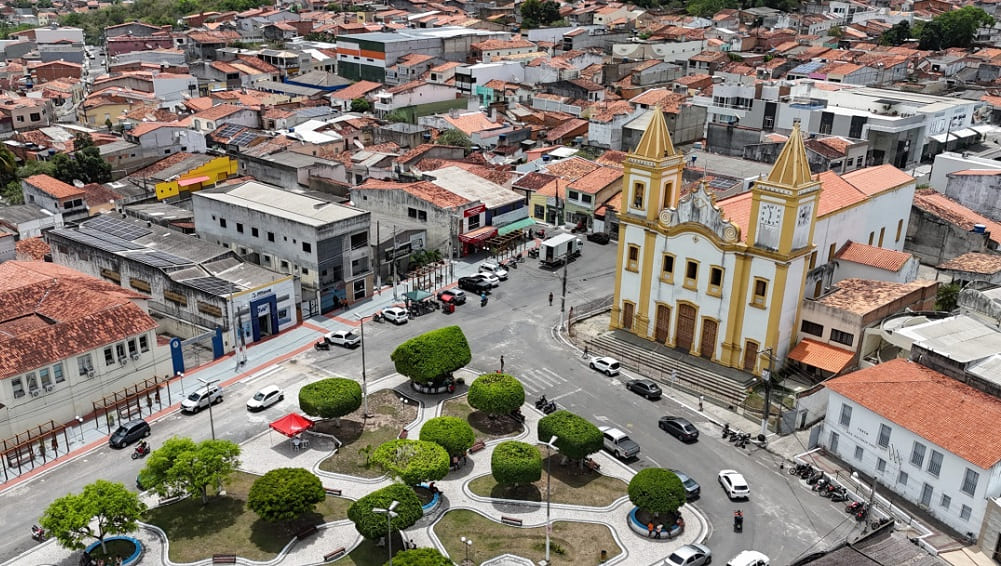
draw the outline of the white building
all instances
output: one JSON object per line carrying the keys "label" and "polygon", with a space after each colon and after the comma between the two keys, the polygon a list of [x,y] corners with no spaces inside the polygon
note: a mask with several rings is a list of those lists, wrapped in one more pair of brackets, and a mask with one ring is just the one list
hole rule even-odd
{"label": "white building", "polygon": [[988,499],[1001,496],[1001,439],[991,424],[1001,422],[1001,400],[911,361],[897,359],[827,381],[826,386],[830,393],[821,444],[831,453],[900,496],[918,505],[937,519],[960,533],[979,533]]}

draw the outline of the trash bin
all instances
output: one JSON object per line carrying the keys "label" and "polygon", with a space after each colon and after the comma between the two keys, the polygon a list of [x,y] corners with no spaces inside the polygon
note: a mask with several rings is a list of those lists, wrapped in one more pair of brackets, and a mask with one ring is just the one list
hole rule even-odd
{"label": "trash bin", "polygon": [[443,304],[443,309],[446,314],[450,314],[454,313],[455,308],[455,304],[452,302],[448,302]]}

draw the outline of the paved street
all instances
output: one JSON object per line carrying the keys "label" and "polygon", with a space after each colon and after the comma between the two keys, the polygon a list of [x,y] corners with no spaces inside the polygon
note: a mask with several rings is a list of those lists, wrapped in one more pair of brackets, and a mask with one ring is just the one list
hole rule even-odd
{"label": "paved street", "polygon": [[[530,258],[491,294],[488,306],[482,309],[474,297],[450,316],[437,311],[398,326],[387,323],[365,323],[366,373],[372,382],[394,372],[388,353],[401,341],[436,327],[455,323],[462,327],[474,351],[470,369],[486,373],[498,369],[501,354],[505,359],[505,371],[523,379],[530,404],[541,393],[597,424],[612,424],[629,432],[642,448],[640,459],[629,463],[635,470],[655,465],[680,468],[702,484],[703,497],[695,503],[713,524],[707,543],[721,564],[742,549],[756,548],[772,557],[774,564],[786,564],[804,553],[824,549],[857,525],[837,507],[804,489],[797,480],[778,470],[778,457],[760,449],[742,451],[719,439],[719,423],[724,419],[748,431],[753,425],[714,407],[702,413],[688,409],[695,401],[684,394],[652,403],[625,390],[621,382],[629,377],[608,378],[589,369],[578,352],[554,335],[553,329],[559,320],[562,270],[542,270]],[[310,346],[323,329],[345,328],[355,314],[368,315],[392,300],[391,292],[332,318],[313,319],[301,327],[248,349],[248,364],[237,374],[231,357],[189,375],[187,387],[194,387],[194,376],[222,379],[226,400],[213,411],[217,437],[243,442],[267,430],[267,422],[297,407],[294,392],[305,383],[332,374],[361,379],[361,350],[314,351]],[[9,558],[33,546],[29,528],[51,500],[101,477],[131,485],[143,462],[129,459],[129,452],[109,450],[94,430],[87,433],[100,447],[12,487],[0,486],[0,507],[26,509],[27,513],[0,513],[0,531],[13,534],[0,540],[0,557]],[[569,266],[567,308],[612,295],[615,247],[587,244],[584,257]],[[153,448],[169,436],[189,436],[196,440],[210,438],[208,411],[193,416],[170,412],[153,424]],[[657,417],[676,413],[690,418],[702,431],[702,439],[694,445],[683,445],[656,428]],[[716,473],[723,468],[734,468],[746,474],[753,492],[749,502],[729,503],[716,483]],[[260,414],[248,414],[243,403],[257,388],[272,382],[287,389],[286,401]],[[733,534],[730,521],[735,508],[743,509],[746,519],[743,534]],[[475,264],[456,264],[456,277],[475,270]],[[556,296],[552,306],[547,303],[550,290]],[[183,392],[175,392],[175,403]]]}

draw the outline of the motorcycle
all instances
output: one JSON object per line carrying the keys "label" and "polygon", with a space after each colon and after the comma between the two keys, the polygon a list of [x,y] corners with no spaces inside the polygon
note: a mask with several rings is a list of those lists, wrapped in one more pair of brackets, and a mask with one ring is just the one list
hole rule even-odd
{"label": "motorcycle", "polygon": [[31,535],[34,540],[39,542],[43,542],[47,540],[48,536],[44,529],[37,525],[32,525],[31,530]]}
{"label": "motorcycle", "polygon": [[848,500],[848,495],[846,490],[843,487],[842,489],[833,493],[830,497],[832,502],[840,502]]}
{"label": "motorcycle", "polygon": [[741,511],[736,511],[734,515],[734,531],[740,533],[738,532],[742,532],[743,522],[743,516]]}
{"label": "motorcycle", "polygon": [[823,472],[817,469],[807,480],[807,484],[812,486],[816,484],[821,478],[825,476]]}
{"label": "motorcycle", "polygon": [[811,489],[816,492],[820,492],[825,489],[829,485],[830,481],[828,477],[825,475],[819,479],[816,483],[814,483]]}
{"label": "motorcycle", "polygon": [[540,257],[539,256],[539,249],[537,248],[533,248],[528,251],[528,252],[529,257],[536,258]]}
{"label": "motorcycle", "polygon": [[870,528],[874,531],[889,523],[893,522],[893,519],[886,517],[880,517],[879,519],[873,520],[870,524]]}
{"label": "motorcycle", "polygon": [[557,406],[555,401],[549,401],[546,406],[542,410],[542,412],[547,415],[551,414],[557,410]]}
{"label": "motorcycle", "polygon": [[800,478],[805,480],[812,476],[816,471],[811,464],[806,464],[806,465],[799,475]]}
{"label": "motorcycle", "polygon": [[855,513],[864,506],[867,505],[861,501],[853,501],[847,505],[846,504],[845,511],[848,513]]}
{"label": "motorcycle", "polygon": [[834,493],[838,492],[842,487],[833,483],[829,483],[819,490],[818,496],[825,498],[829,498],[832,497]]}
{"label": "motorcycle", "polygon": [[739,439],[743,433],[738,430],[734,429],[731,433],[729,439],[730,443],[736,443]]}
{"label": "motorcycle", "polygon": [[318,351],[323,350],[325,351],[330,350],[330,344],[324,340],[320,340],[314,344],[314,349]]}
{"label": "motorcycle", "polygon": [[548,404],[548,400],[547,400],[545,395],[542,395],[535,403],[535,407],[540,410],[541,410]]}
{"label": "motorcycle", "polygon": [[481,303],[481,308],[486,306],[488,302],[488,299],[486,295],[485,294],[481,296],[481,300],[480,305]]}
{"label": "motorcycle", "polygon": [[137,445],[131,456],[133,460],[145,457],[152,451],[148,444],[144,441]]}
{"label": "motorcycle", "polygon": [[867,504],[863,504],[859,510],[855,512],[855,516],[856,520],[860,522],[865,520],[867,518],[869,511],[869,507]]}
{"label": "motorcycle", "polygon": [[378,322],[380,323],[384,321],[384,317],[382,313],[380,312],[376,312],[373,316],[372,320],[374,321],[372,322]]}
{"label": "motorcycle", "polygon": [[726,440],[731,433],[731,430],[728,423],[725,423],[723,428],[722,431],[722,438]]}

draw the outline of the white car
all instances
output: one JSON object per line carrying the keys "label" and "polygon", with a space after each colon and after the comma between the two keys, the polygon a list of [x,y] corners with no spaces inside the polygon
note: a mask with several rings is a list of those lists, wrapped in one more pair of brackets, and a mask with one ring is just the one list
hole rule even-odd
{"label": "white car", "polygon": [[769,566],[770,562],[769,558],[767,556],[760,552],[752,550],[744,550],[728,562],[726,566]]}
{"label": "white car", "polygon": [[482,272],[492,274],[501,280],[507,280],[509,274],[507,270],[496,262],[488,261],[483,264],[479,267],[479,271]]}
{"label": "white car", "polygon": [[750,494],[749,486],[742,474],[734,470],[721,470],[718,475],[718,481],[731,500],[738,499],[748,499]]}
{"label": "white car", "polygon": [[590,368],[604,373],[610,377],[619,374],[620,364],[616,359],[609,357],[596,357],[591,359],[589,364]]}
{"label": "white car", "polygon": [[665,566],[705,566],[711,564],[711,549],[701,544],[693,543],[682,546],[669,555],[665,562]]}
{"label": "white car", "polygon": [[388,307],[381,311],[382,315],[387,321],[392,322],[398,325],[405,324],[409,319],[409,314],[407,310],[401,307]]}
{"label": "white car", "polygon": [[273,385],[262,387],[247,403],[247,409],[250,411],[259,411],[267,408],[284,399],[284,391],[278,387]]}
{"label": "white car", "polygon": [[492,287],[498,287],[500,282],[499,277],[490,273],[480,272],[470,277],[480,279],[486,282]]}
{"label": "white car", "polygon": [[323,337],[329,344],[342,346],[352,348],[359,346],[361,342],[361,336],[356,330],[352,329],[353,330],[339,330],[328,333]]}

